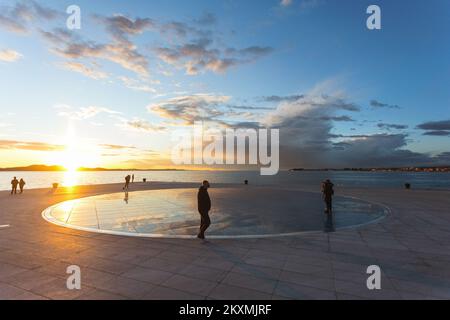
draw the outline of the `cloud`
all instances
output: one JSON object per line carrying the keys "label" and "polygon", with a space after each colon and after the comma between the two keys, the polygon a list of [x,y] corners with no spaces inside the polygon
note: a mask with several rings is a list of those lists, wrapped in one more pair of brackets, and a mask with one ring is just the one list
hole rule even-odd
{"label": "cloud", "polygon": [[50,8],[42,6],[34,1],[21,2],[17,2],[14,6],[0,7],[0,26],[9,31],[21,34],[25,34],[29,32],[30,24],[39,20],[50,21],[58,17],[60,13]]}
{"label": "cloud", "polygon": [[423,133],[423,135],[434,136],[450,136],[450,120],[445,120],[441,121],[433,121],[425,122],[416,126],[417,129],[425,130],[427,131]]}
{"label": "cloud", "polygon": [[44,143],[42,142],[30,142],[11,140],[0,140],[0,149],[13,149],[20,150],[43,151],[61,151],[65,149],[65,146],[61,145]]}
{"label": "cloud", "polygon": [[437,162],[443,165],[449,165],[450,163],[450,152],[443,152],[439,154],[435,157],[435,158]]}
{"label": "cloud", "polygon": [[64,62],[59,65],[61,68],[72,71],[80,73],[88,77],[96,80],[108,78],[108,74],[107,73],[97,69],[97,67],[90,67],[80,62],[68,61],[69,62]]}
{"label": "cloud", "polygon": [[[335,150],[332,139],[338,137],[331,132],[335,121],[354,121],[350,116],[340,113],[347,112],[359,112],[361,107],[349,101],[338,91],[331,94],[319,93],[321,87],[319,86],[306,94],[266,99],[272,101],[279,101],[277,107],[242,106],[230,104],[231,96],[208,94],[190,95],[173,98],[148,106],[148,110],[157,114],[164,118],[176,121],[185,125],[189,125],[196,121],[212,122],[219,128],[259,128],[264,127],[280,129],[281,139],[281,149],[283,153],[282,162],[284,161],[284,167],[292,167],[300,157],[306,161],[304,162],[316,165],[322,151]],[[237,112],[234,110],[255,110],[260,109],[269,111],[263,114],[255,114],[248,112]],[[241,121],[230,120],[236,116],[240,117]],[[246,116],[253,121],[242,121]],[[310,157],[310,161],[305,159]]]}
{"label": "cloud", "polygon": [[95,16],[96,20],[103,24],[106,28],[106,29],[116,42],[121,44],[127,47],[133,46],[132,42],[129,40],[129,36],[135,36],[141,34],[146,31],[156,27],[156,23],[152,19],[148,18],[135,18],[134,20],[123,15],[117,14],[111,17],[105,17],[97,15]]}
{"label": "cloud", "polygon": [[174,35],[180,39],[180,38],[184,38],[191,34],[200,35],[204,34],[200,31],[200,30],[186,23],[177,21],[171,21],[169,22],[161,23],[158,28],[161,34],[170,36]]}
{"label": "cloud", "polygon": [[207,71],[222,73],[233,67],[253,62],[273,51],[272,47],[253,45],[239,49],[227,44],[221,37],[221,33],[215,30],[216,18],[212,13],[205,13],[198,18],[187,21],[161,21],[146,17],[131,18],[121,14],[111,16],[93,15],[94,22],[104,27],[109,37],[107,41],[88,40],[79,33],[70,32],[62,28],[49,29],[44,30],[36,22],[40,20],[50,21],[64,14],[42,6],[32,0],[28,3],[18,3],[14,6],[5,8],[0,15],[0,25],[11,31],[16,32],[26,33],[32,24],[33,28],[40,31],[40,35],[50,44],[50,51],[68,60],[66,66],[68,70],[84,74],[95,79],[101,79],[104,75],[94,71],[84,63],[80,59],[94,61],[100,59],[115,63],[127,70],[131,71],[144,78],[150,76],[148,50],[141,53],[134,38],[148,31],[156,33],[159,37],[151,51],[163,62],[173,67],[184,70],[188,74],[192,75]]}
{"label": "cloud", "polygon": [[[294,7],[298,13],[303,11],[310,10],[321,5],[326,1],[322,0],[295,0],[297,1],[291,0],[281,0],[279,4],[280,4],[281,9],[282,8]],[[296,6],[295,2],[296,3],[298,4]]]}
{"label": "cloud", "polygon": [[75,109],[70,106],[66,105],[58,105],[54,108],[58,110],[58,115],[61,116],[67,117],[71,119],[78,120],[82,120],[91,118],[101,113],[114,114],[121,114],[121,112],[115,111],[108,108],[102,107],[93,106],[83,107]]}
{"label": "cloud", "polygon": [[228,105],[228,107],[232,109],[243,110],[274,110],[274,107],[255,106],[237,105]]}
{"label": "cloud", "polygon": [[132,146],[128,146],[112,144],[99,144],[99,146],[105,149],[117,150],[132,149],[136,149],[136,147]]}
{"label": "cloud", "polygon": [[274,95],[270,96],[262,97],[262,101],[269,102],[273,102],[277,103],[286,101],[289,102],[293,102],[300,99],[304,97],[303,95],[297,95],[281,96]]}
{"label": "cloud", "polygon": [[382,123],[378,123],[377,126],[378,128],[383,129],[391,130],[392,129],[400,130],[407,129],[408,127],[408,125],[394,124]]}
{"label": "cloud", "polygon": [[22,58],[23,56],[23,55],[16,51],[9,49],[2,49],[4,50],[0,50],[0,61],[9,62],[14,62]]}
{"label": "cloud", "polygon": [[370,105],[374,108],[384,108],[395,109],[399,109],[401,108],[397,105],[392,105],[380,102],[380,101],[374,99],[370,101]]}
{"label": "cloud", "polygon": [[156,93],[157,91],[154,87],[149,85],[148,82],[151,82],[152,85],[157,84],[159,83],[156,81],[151,81],[147,79],[144,80],[140,79],[135,79],[127,77],[121,76],[117,78],[128,88],[133,90],[146,92],[151,93]]}
{"label": "cloud", "polygon": [[230,96],[207,94],[197,94],[195,95],[181,96],[172,98],[161,102],[152,104],[147,107],[147,111],[155,113],[164,118],[178,121],[181,120],[183,124],[192,124],[196,121],[213,121],[222,122],[217,118],[226,114],[220,107],[227,103],[230,99]]}
{"label": "cloud", "polygon": [[176,45],[169,47],[158,47],[154,49],[158,57],[165,62],[178,68],[185,69],[186,74],[190,75],[194,75],[204,71],[212,71],[218,73],[225,73],[229,68],[243,64],[251,63],[273,51],[273,48],[269,47],[252,46],[240,49],[230,47],[224,50],[218,48],[213,46],[213,41],[208,38],[202,38],[180,45]]}
{"label": "cloud", "polygon": [[328,123],[329,121],[338,119],[343,120],[351,120],[347,117],[337,118],[331,115],[339,111],[350,111],[355,112],[361,109],[353,103],[347,101],[340,96],[324,94],[318,95],[311,94],[313,95],[300,95],[300,98],[294,101],[283,102],[279,104],[276,110],[268,115],[264,121],[270,126],[297,128],[301,128],[308,124],[313,123],[312,119],[316,119],[325,120],[324,123]]}
{"label": "cloud", "polygon": [[335,150],[326,154],[328,162],[332,165],[340,167],[345,167],[349,166],[358,167],[369,167],[410,166],[414,165],[427,164],[433,161],[428,155],[411,151],[406,149],[407,143],[407,135],[403,134],[376,134],[358,138],[351,138],[344,141],[347,144],[340,150]]}
{"label": "cloud", "polygon": [[290,6],[293,2],[293,0],[281,0],[280,5],[284,7]]}
{"label": "cloud", "polygon": [[336,114],[345,111],[355,112],[359,110],[357,106],[347,101],[341,95],[316,94],[314,89],[308,94],[300,95],[300,99],[293,101],[283,101],[277,107],[277,109],[265,115],[262,121],[262,125],[266,127],[280,129],[280,137],[281,151],[284,156],[279,158],[287,163],[283,164],[287,166],[295,164],[291,160],[301,155],[304,160],[307,154],[308,154],[314,164],[318,159],[313,160],[316,156],[320,159],[319,152],[324,152],[332,146],[330,140],[333,127],[333,123],[336,119],[343,120],[349,120],[350,118],[341,118]]}
{"label": "cloud", "polygon": [[[273,110],[273,108],[254,106],[246,106],[230,104],[231,96],[212,94],[194,94],[192,95],[183,95],[167,99],[147,106],[147,110],[165,119],[170,119],[169,124],[174,125],[190,125],[197,121],[202,121],[208,123],[213,123],[219,127],[225,128],[228,127],[235,127],[244,119],[257,121],[258,114],[250,111],[261,110]],[[235,121],[236,117],[240,121]]]}
{"label": "cloud", "polygon": [[[52,31],[41,31],[41,35],[52,45],[51,51],[69,60],[86,59],[103,59],[117,64],[126,69],[134,72],[141,76],[145,77],[149,75],[148,68],[148,61],[146,57],[137,51],[136,46],[126,38],[127,33],[123,31],[116,34],[112,34],[113,41],[105,44],[79,39],[74,33],[70,33],[63,29],[55,29]],[[129,20],[134,24],[137,22]],[[111,30],[111,25],[108,30]]]}
{"label": "cloud", "polygon": [[[370,134],[344,135],[334,133],[334,121],[348,121],[352,118],[342,112],[357,112],[361,110],[359,106],[352,102],[341,91],[330,89],[330,83],[325,82],[320,84],[305,94],[294,95],[290,98],[277,97],[269,100],[278,101],[276,110],[269,112],[263,116],[259,126],[271,128],[280,128],[280,160],[282,168],[304,167],[309,168],[375,167],[403,166],[422,165],[436,163],[437,159],[425,154],[412,151],[407,149],[409,139],[407,134]],[[402,125],[393,125],[397,128]]]}
{"label": "cloud", "polygon": [[346,122],[351,122],[355,121],[350,117],[346,115],[342,115],[344,116],[322,116],[319,118],[317,119],[327,121]]}
{"label": "cloud", "polygon": [[[232,67],[253,62],[273,51],[271,47],[254,45],[242,48],[227,46],[223,49],[219,47],[211,37],[212,31],[203,28],[209,27],[216,21],[213,15],[203,15],[191,24],[178,21],[161,22],[148,18],[130,18],[123,15],[115,15],[111,17],[107,17],[96,15],[95,19],[105,28],[111,38],[111,42],[103,43],[84,40],[62,29],[55,29],[51,31],[41,31],[42,36],[52,44],[51,51],[67,59],[73,60],[84,59],[104,59],[115,63],[126,69],[134,72],[144,78],[149,76],[149,57],[139,52],[137,46],[131,38],[147,31],[156,32],[163,37],[168,34],[177,36],[178,44],[174,44],[172,35],[168,37],[167,45],[154,46],[153,51],[159,59],[171,66],[180,69],[184,69],[187,74],[193,75],[206,71],[221,73],[225,72]],[[79,72],[79,68],[72,70]]]}
{"label": "cloud", "polygon": [[450,130],[450,120],[445,120],[441,121],[431,121],[420,124],[416,127],[419,129],[426,130]]}
{"label": "cloud", "polygon": [[434,130],[430,131],[427,131],[423,133],[423,135],[434,136],[450,136],[450,131],[440,130]]}
{"label": "cloud", "polygon": [[52,20],[57,18],[62,15],[61,14],[61,13],[57,11],[47,7],[45,7],[41,5],[35,1],[29,1],[34,11],[35,17],[40,18],[38,19]]}
{"label": "cloud", "polygon": [[123,119],[121,124],[117,125],[120,127],[129,130],[143,132],[156,132],[163,131],[166,129],[164,126],[152,124],[146,120],[138,118],[134,118],[130,120],[124,119]]}
{"label": "cloud", "polygon": [[16,20],[6,15],[0,14],[0,26],[12,32],[25,34],[27,31],[27,26],[22,23],[18,20]]}

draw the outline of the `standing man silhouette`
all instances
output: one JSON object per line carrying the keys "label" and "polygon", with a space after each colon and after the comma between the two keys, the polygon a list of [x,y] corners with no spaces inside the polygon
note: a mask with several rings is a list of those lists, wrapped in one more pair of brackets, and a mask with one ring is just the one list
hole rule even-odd
{"label": "standing man silhouette", "polygon": [[323,182],[322,183],[322,192],[324,201],[326,205],[326,210],[324,211],[328,214],[332,214],[332,196],[334,195],[334,191],[333,188],[334,184],[328,179]]}
{"label": "standing man silhouette", "polygon": [[12,187],[11,194],[11,195],[13,194],[17,194],[17,187],[19,183],[19,182],[15,176],[11,182]]}
{"label": "standing man silhouette", "polygon": [[129,188],[130,181],[131,177],[132,176],[128,175],[125,177],[125,186],[124,184],[123,190],[128,190]]}
{"label": "standing man silhouette", "polygon": [[197,199],[198,197],[198,210],[200,214],[201,218],[200,230],[197,236],[200,239],[205,239],[205,233],[206,229],[210,226],[211,222],[210,221],[209,212],[211,208],[211,201],[207,189],[211,186],[207,180],[204,180],[201,187],[199,189]]}

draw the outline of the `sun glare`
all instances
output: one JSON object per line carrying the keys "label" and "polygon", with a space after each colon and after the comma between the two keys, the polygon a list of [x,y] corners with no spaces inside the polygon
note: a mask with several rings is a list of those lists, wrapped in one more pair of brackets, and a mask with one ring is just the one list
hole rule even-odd
{"label": "sun glare", "polygon": [[69,170],[65,172],[64,173],[63,182],[63,186],[67,187],[71,187],[76,186],[78,181],[79,175],[78,171],[74,170],[73,171]]}
{"label": "sun glare", "polygon": [[53,161],[62,166],[66,169],[63,176],[62,185],[66,187],[73,187],[79,182],[80,172],[78,171],[80,167],[92,167],[97,166],[98,163],[97,150],[87,142],[80,139],[76,134],[73,126],[69,125],[67,133],[62,142],[65,147],[64,149]]}

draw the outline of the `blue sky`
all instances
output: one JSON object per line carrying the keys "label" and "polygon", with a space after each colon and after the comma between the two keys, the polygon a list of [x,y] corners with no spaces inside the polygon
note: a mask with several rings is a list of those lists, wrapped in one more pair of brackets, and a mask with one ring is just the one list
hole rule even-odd
{"label": "blue sky", "polygon": [[[450,44],[447,37],[450,26],[450,3],[446,1],[370,1],[296,0],[282,2],[277,0],[253,1],[151,1],[25,1],[0,1],[0,83],[3,93],[0,98],[0,167],[36,163],[54,164],[67,162],[67,141],[77,140],[76,148],[80,165],[116,167],[169,167],[170,132],[195,120],[202,120],[218,125],[241,126],[247,124],[280,128],[283,166],[394,166],[449,163],[450,112]],[[81,8],[82,30],[67,30],[65,9],[73,3]],[[382,30],[366,29],[366,9],[372,3],[381,7]]]}

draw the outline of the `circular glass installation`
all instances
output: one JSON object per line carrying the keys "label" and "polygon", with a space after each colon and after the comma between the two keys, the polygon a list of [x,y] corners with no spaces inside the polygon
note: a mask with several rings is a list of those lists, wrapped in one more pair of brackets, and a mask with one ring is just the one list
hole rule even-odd
{"label": "circular glass installation", "polygon": [[[212,202],[212,208],[210,215],[212,223],[206,234],[210,237],[222,238],[233,237],[258,237],[288,235],[311,231],[333,231],[340,228],[356,226],[376,221],[388,214],[387,207],[353,198],[336,196],[333,200],[333,217],[328,219],[324,212],[324,205],[321,194],[294,190],[243,186],[230,188],[210,188],[209,192]],[[89,231],[136,236],[159,237],[191,237],[197,234],[199,226],[200,216],[197,210],[197,189],[170,189],[115,193],[84,198],[62,202],[44,210],[43,217],[50,222],[72,228]]]}

